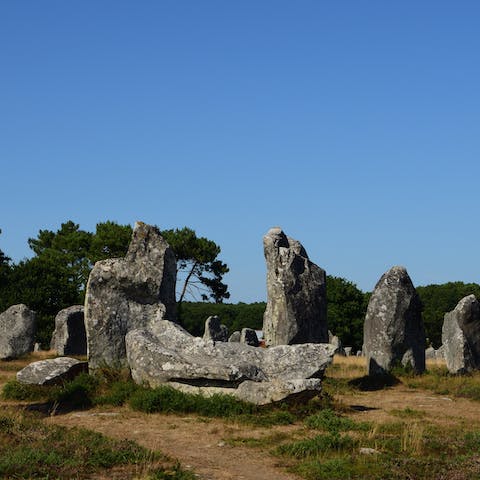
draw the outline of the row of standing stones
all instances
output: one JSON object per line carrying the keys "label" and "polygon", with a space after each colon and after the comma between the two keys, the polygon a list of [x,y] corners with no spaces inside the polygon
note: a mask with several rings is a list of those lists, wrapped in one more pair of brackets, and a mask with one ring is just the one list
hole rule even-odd
{"label": "row of standing stones", "polygon": [[[267,302],[263,329],[266,348],[259,348],[255,332],[248,329],[228,337],[228,332],[216,316],[207,320],[204,338],[193,337],[175,322],[175,294],[176,266],[175,255],[157,228],[138,222],[135,227],[126,257],[97,262],[90,275],[87,287],[85,306],[74,306],[59,313],[51,346],[61,355],[88,355],[88,363],[65,357],[33,363],[17,374],[18,380],[27,383],[54,383],[87,368],[92,372],[107,368],[129,369],[135,382],[152,386],[167,384],[184,391],[208,394],[222,392],[260,405],[290,398],[304,399],[320,393],[322,375],[338,349],[327,329],[326,272],[311,261],[301,243],[289,237],[279,228],[272,228],[263,239],[267,268]],[[387,374],[396,364],[409,365],[419,374],[425,370],[425,338],[419,298],[405,268],[393,267],[380,278],[371,297],[365,318],[363,351],[367,358],[369,375]],[[455,310],[446,314],[443,329],[443,351],[449,370],[454,373],[463,373],[480,367],[480,307],[475,297],[471,295],[460,301]],[[35,314],[23,305],[16,305],[0,315],[0,358],[14,358],[32,350],[35,327]]]}

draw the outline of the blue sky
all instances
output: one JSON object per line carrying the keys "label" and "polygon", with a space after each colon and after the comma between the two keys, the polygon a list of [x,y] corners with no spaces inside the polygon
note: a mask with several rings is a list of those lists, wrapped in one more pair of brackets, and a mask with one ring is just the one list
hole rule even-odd
{"label": "blue sky", "polygon": [[416,286],[451,281],[480,282],[479,234],[480,70],[480,3],[473,1],[249,1],[41,1],[4,1],[0,3],[0,159],[2,183],[0,191],[0,248],[15,260],[31,256],[26,241],[41,229],[56,229],[69,218],[92,232],[97,222],[109,220],[133,224],[137,219],[166,228],[189,226],[222,246],[221,258],[231,267],[226,279],[234,302],[264,300],[266,295],[262,237],[271,226],[279,226],[303,243],[311,259],[330,274],[345,277],[364,290],[371,290],[382,273],[396,263],[406,266]]}

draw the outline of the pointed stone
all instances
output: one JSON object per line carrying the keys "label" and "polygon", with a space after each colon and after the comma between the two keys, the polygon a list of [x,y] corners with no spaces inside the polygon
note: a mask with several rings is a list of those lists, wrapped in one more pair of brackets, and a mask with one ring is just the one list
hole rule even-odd
{"label": "pointed stone", "polygon": [[405,268],[400,266],[394,266],[382,276],[376,286],[370,300],[367,310],[364,328],[364,350],[367,357],[368,371],[369,375],[386,374],[396,365],[411,366],[415,372],[420,373],[425,370],[425,335],[421,311],[421,303],[411,280]]}
{"label": "pointed stone", "polygon": [[124,258],[110,259],[96,263],[90,275],[87,286],[85,306],[85,324],[87,336],[89,364],[91,371],[101,367],[120,368],[127,367],[125,344],[125,334],[132,329],[145,327],[162,319],[175,320],[175,296],[176,262],[175,255],[156,227],[137,222],[135,226],[127,254]]}
{"label": "pointed stone", "polygon": [[264,237],[263,241],[267,270],[267,306],[265,311],[263,328],[265,343],[270,346],[313,342],[317,343],[328,342],[328,337],[326,311],[326,276],[325,271],[310,261],[304,247],[298,241],[286,236],[280,228],[272,228]]}
{"label": "pointed stone", "polygon": [[204,340],[208,340],[226,342],[229,340],[229,336],[228,327],[222,324],[218,316],[211,316],[206,319],[205,326],[204,334],[203,336]]}

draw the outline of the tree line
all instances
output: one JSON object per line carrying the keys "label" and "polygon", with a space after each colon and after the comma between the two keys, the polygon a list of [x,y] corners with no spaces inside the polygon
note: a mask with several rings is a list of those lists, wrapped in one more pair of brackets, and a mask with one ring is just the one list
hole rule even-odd
{"label": "tree line", "polygon": [[[28,239],[28,244],[33,253],[32,257],[15,263],[0,249],[0,313],[13,304],[24,303],[37,312],[39,328],[37,341],[48,347],[54,326],[54,317],[62,309],[75,304],[83,304],[88,276],[95,262],[109,258],[121,257],[126,254],[132,233],[132,226],[109,221],[98,223],[94,232],[88,232],[72,221],[66,221],[57,231],[40,230],[37,237]],[[177,295],[179,322],[193,335],[202,335],[206,318],[212,315],[218,315],[231,332],[246,327],[262,329],[265,302],[250,303],[224,303],[230,296],[227,285],[223,281],[223,277],[229,270],[227,265],[219,259],[221,249],[214,241],[198,236],[194,230],[186,227],[179,229],[162,230],[162,234],[175,252],[177,260]],[[327,275],[327,311],[329,329],[342,340],[343,344],[360,350],[363,342],[363,325],[370,294],[362,291],[352,282],[344,278]],[[480,299],[480,285],[474,283],[450,282],[439,285],[418,286],[417,290],[423,306],[423,316],[428,344],[438,348],[441,344],[441,332],[444,314],[454,308],[460,299],[469,294],[474,294]]]}

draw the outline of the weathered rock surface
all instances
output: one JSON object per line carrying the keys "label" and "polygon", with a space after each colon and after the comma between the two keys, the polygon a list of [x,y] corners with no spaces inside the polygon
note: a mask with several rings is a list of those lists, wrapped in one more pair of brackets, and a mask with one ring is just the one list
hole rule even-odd
{"label": "weathered rock surface", "polygon": [[435,360],[436,358],[436,350],[432,347],[428,347],[425,351],[425,356],[426,360]]}
{"label": "weathered rock surface", "polygon": [[442,340],[445,358],[448,370],[452,373],[456,374],[460,374],[475,370],[480,368],[480,304],[474,295],[470,295],[460,300],[454,310],[445,314],[442,330]]}
{"label": "weathered rock surface", "polygon": [[203,339],[215,341],[226,342],[229,340],[229,333],[228,329],[225,325],[221,324],[220,318],[217,316],[211,316],[206,319],[204,334]]}
{"label": "weathered rock surface", "polygon": [[37,325],[36,313],[23,304],[20,304],[12,306],[0,314],[0,359],[11,359],[19,357],[33,351],[35,337]]}
{"label": "weathered rock surface", "polygon": [[343,347],[343,348],[345,356],[351,356],[352,354],[352,347],[348,346],[347,346]]}
{"label": "weathered rock surface", "polygon": [[241,332],[240,340],[240,344],[241,343],[255,347],[259,347],[259,342],[256,331],[254,329],[248,328],[243,328]]}
{"label": "weathered rock surface", "polygon": [[130,329],[145,327],[162,319],[175,320],[175,296],[176,262],[174,253],[157,228],[138,222],[135,226],[128,252],[124,258],[104,260],[96,263],[90,275],[87,287],[85,306],[85,321],[90,369],[94,370],[100,367],[122,368],[127,366],[124,337]]}
{"label": "weathered rock surface", "polygon": [[239,343],[206,341],[201,338],[192,336],[176,324],[166,321],[160,321],[151,329],[139,329],[130,331],[126,337],[128,361],[134,381],[139,384],[146,383],[153,387],[167,383],[177,388],[188,389],[201,387],[201,391],[207,394],[219,391],[229,393],[243,400],[261,404],[284,399],[290,396],[313,395],[319,393],[321,386],[321,378],[325,369],[332,360],[334,347],[328,344],[305,344],[290,346],[285,345],[264,349],[253,347]]}
{"label": "weathered rock surface", "polygon": [[422,373],[425,369],[425,336],[421,311],[421,303],[405,267],[395,266],[383,275],[377,284],[371,297],[367,310],[364,329],[364,352],[367,357],[368,371],[370,375],[384,374],[388,372],[397,364],[410,365],[416,373]]}
{"label": "weathered rock surface", "polygon": [[16,376],[18,381],[25,384],[46,385],[50,385],[59,384],[66,380],[72,379],[80,373],[88,371],[88,363],[77,360],[73,358],[65,357],[57,357],[59,358],[50,359],[34,362],[30,364],[18,372]]}
{"label": "weathered rock surface", "polygon": [[84,306],[80,305],[75,305],[62,310],[55,316],[55,327],[50,346],[51,349],[56,350],[58,355],[86,355],[87,351],[87,344],[84,317]]}
{"label": "weathered rock surface", "polygon": [[303,343],[328,343],[326,308],[326,276],[325,271],[310,261],[304,248],[299,242],[289,237],[279,228],[272,228],[264,237],[263,242],[267,268],[267,306],[265,311],[263,328],[265,343],[269,346]]}

